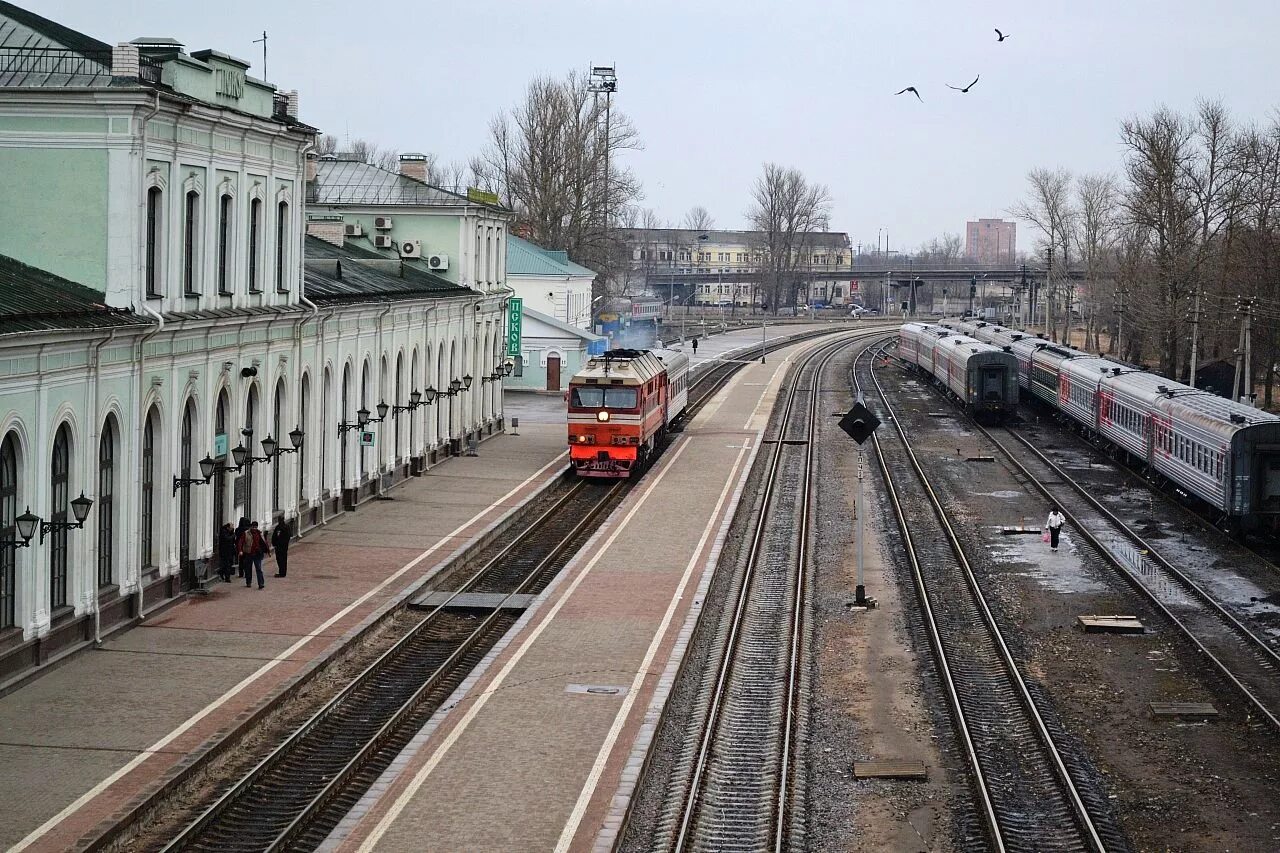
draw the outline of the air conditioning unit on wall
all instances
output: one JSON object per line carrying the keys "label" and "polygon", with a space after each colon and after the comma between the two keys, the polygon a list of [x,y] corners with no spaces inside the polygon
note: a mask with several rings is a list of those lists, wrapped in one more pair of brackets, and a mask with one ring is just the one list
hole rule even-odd
{"label": "air conditioning unit on wall", "polygon": [[433,254],[428,257],[427,262],[428,267],[434,271],[445,271],[449,269],[449,256],[445,254]]}
{"label": "air conditioning unit on wall", "polygon": [[389,249],[393,248],[391,236],[380,234],[374,236],[374,244],[376,248]]}
{"label": "air conditioning unit on wall", "polygon": [[345,224],[344,229],[345,236],[350,237],[360,237],[364,236],[363,226],[358,223],[354,223],[352,224]]}
{"label": "air conditioning unit on wall", "polygon": [[392,227],[392,219],[389,217],[375,217],[374,222],[374,226],[376,230],[390,230]]}
{"label": "air conditioning unit on wall", "polygon": [[422,250],[421,241],[415,240],[405,240],[400,243],[399,253],[402,258],[418,258],[422,257]]}

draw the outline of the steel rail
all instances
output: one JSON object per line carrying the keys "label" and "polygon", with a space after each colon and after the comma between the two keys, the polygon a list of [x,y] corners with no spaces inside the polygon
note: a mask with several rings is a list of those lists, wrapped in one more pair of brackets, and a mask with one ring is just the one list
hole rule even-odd
{"label": "steel rail", "polygon": [[[1249,650],[1262,655],[1268,664],[1280,668],[1280,656],[1271,645],[1243,624],[1207,591],[1173,564],[1134,529],[1103,504],[1064,469],[1033,445],[1030,441],[1006,428],[1006,432],[1020,442],[1059,478],[1116,528],[1119,533],[1137,546],[1186,591],[1213,611],[1231,632],[1243,640]],[[1075,514],[1061,503],[1037,476],[988,430],[976,424],[977,428],[1032,484],[1043,495],[1067,515],[1076,530],[1116,567],[1124,578],[1172,622],[1273,727],[1280,729],[1280,708],[1269,706],[1237,676],[1235,672],[1181,619],[1155,593],[1139,580]]]}
{"label": "steel rail", "polygon": [[730,619],[730,625],[711,695],[711,699],[692,772],[681,806],[679,829],[672,850],[683,851],[691,842],[713,744],[719,731],[722,711],[730,685],[751,596],[752,585],[763,549],[775,488],[778,484],[787,427],[791,420],[799,393],[800,371],[817,362],[806,446],[799,538],[801,561],[797,566],[791,620],[792,634],[788,652],[788,680],[777,798],[771,817],[774,823],[773,850],[784,850],[786,797],[794,722],[794,711],[798,690],[798,670],[801,649],[799,631],[803,624],[805,566],[803,560],[807,555],[808,523],[812,476],[813,438],[817,420],[817,390],[822,370],[835,354],[866,334],[848,337],[822,344],[805,358],[788,393],[776,442],[768,464],[763,491],[741,582]]}
{"label": "steel rail", "polygon": [[[331,716],[341,712],[343,703],[376,678],[431,625],[449,603],[481,581],[539,532],[543,524],[563,510],[588,484],[582,482],[576,484],[497,554],[475,572],[443,603],[430,610],[423,619],[283,741],[164,847],[165,853],[182,850],[191,845],[259,781],[289,756],[306,735]],[[313,816],[364,761],[430,690],[484,634],[504,608],[499,604],[459,645],[377,732],[348,762],[341,773],[329,780],[265,850],[280,850],[305,828],[303,818]],[[513,591],[504,597],[503,604],[528,586],[579,534],[625,484],[621,481],[601,495],[596,503],[567,534],[560,537]]]}
{"label": "steel rail", "polygon": [[[988,604],[957,535],[936,492],[930,484],[899,419],[872,367],[869,373],[888,418],[892,421],[903,448],[964,576],[966,584],[1000,655],[1010,682],[1015,688],[1072,809],[1073,814],[1087,844],[1094,850],[1104,853],[1107,849],[1020,671]],[[981,764],[971,725],[957,688],[950,662],[942,641],[941,630],[927,593],[928,588],[901,500],[882,452],[879,437],[873,433],[876,455],[905,544],[924,618],[956,723],[960,731],[968,763],[977,780],[983,813],[993,844],[998,852],[1007,850],[997,806]],[[854,377],[856,387],[861,391],[862,385],[856,374],[856,359]]]}

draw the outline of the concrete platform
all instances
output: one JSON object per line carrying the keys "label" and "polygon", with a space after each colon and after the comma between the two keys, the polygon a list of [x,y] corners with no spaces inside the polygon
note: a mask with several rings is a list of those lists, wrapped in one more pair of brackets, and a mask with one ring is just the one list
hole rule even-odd
{"label": "concrete platform", "polygon": [[397,604],[447,560],[558,476],[566,463],[564,425],[529,425],[516,437],[498,435],[479,445],[479,456],[454,458],[390,491],[388,500],[373,501],[306,535],[290,549],[288,578],[273,578],[274,560],[268,560],[266,589],[248,588],[239,583],[213,585],[210,595],[183,601],[0,699],[0,848],[64,851],[97,834],[102,825],[172,775],[305,673],[381,612]]}
{"label": "concrete platform", "polygon": [[820,340],[795,346],[763,365],[749,365],[718,392],[652,470],[392,766],[321,848],[328,851],[515,850],[583,850],[611,848],[697,614],[783,377],[796,351],[821,344]]}

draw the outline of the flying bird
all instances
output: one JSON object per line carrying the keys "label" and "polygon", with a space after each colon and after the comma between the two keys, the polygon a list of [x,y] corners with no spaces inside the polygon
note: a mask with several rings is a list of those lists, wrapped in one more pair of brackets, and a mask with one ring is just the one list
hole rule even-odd
{"label": "flying bird", "polygon": [[980,78],[980,74],[976,79],[963,88],[951,86],[949,83],[947,87],[962,93],[968,93],[973,86],[977,83]]}
{"label": "flying bird", "polygon": [[1002,42],[1010,36],[1004,34],[996,27],[994,30],[998,37],[998,42]]}
{"label": "flying bird", "polygon": [[922,98],[921,98],[917,89],[913,86],[909,86],[900,91],[895,94],[900,95],[907,92],[912,92],[922,103]]}

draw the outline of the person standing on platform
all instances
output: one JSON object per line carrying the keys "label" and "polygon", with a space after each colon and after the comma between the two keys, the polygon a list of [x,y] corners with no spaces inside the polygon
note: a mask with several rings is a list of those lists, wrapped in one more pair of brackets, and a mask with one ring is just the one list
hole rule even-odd
{"label": "person standing on platform", "polygon": [[235,531],[230,522],[225,522],[218,532],[219,577],[225,582],[229,582],[232,570],[237,558],[237,539]]}
{"label": "person standing on platform", "polygon": [[1065,524],[1066,518],[1056,506],[1051,508],[1046,523],[1050,538],[1051,551],[1057,552],[1058,548],[1060,532],[1062,527]]}
{"label": "person standing on platform", "polygon": [[241,517],[237,526],[235,529],[234,534],[238,560],[238,577],[243,578],[247,577],[251,569],[251,558],[240,549],[240,543],[243,536],[250,526],[250,520],[246,517]]}
{"label": "person standing on platform", "polygon": [[288,550],[293,534],[292,523],[286,519],[281,519],[274,528],[271,535],[271,546],[275,550],[277,566],[277,572],[274,576],[280,578],[287,577],[287,560]]}
{"label": "person standing on platform", "polygon": [[698,338],[695,336],[692,340],[692,351],[695,356],[697,354],[698,346]]}
{"label": "person standing on platform", "polygon": [[242,535],[239,541],[239,550],[243,560],[247,557],[249,562],[245,572],[245,587],[252,586],[253,575],[255,570],[259,589],[263,589],[265,585],[265,579],[263,571],[263,560],[270,552],[269,544],[259,528],[258,521],[252,521],[250,526]]}

